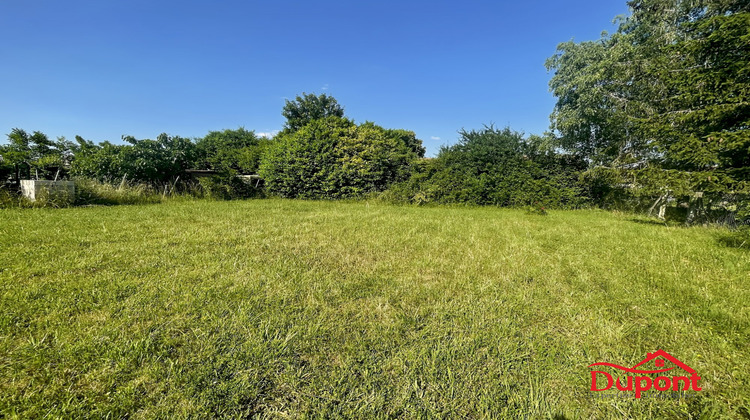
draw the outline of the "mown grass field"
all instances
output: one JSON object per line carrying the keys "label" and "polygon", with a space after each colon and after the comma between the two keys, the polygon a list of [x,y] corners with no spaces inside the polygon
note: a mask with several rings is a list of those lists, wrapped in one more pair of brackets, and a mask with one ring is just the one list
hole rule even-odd
{"label": "mown grass field", "polygon": [[[750,407],[750,252],[723,245],[719,229],[667,227],[628,215],[594,211],[554,211],[547,217],[498,208],[419,208],[360,203],[261,200],[233,202],[188,201],[139,206],[0,210],[0,418],[156,418],[161,417],[390,418],[748,418]],[[596,398],[590,390],[590,363],[610,362],[631,367],[657,348],[665,350],[697,370],[704,390],[685,398]]]}

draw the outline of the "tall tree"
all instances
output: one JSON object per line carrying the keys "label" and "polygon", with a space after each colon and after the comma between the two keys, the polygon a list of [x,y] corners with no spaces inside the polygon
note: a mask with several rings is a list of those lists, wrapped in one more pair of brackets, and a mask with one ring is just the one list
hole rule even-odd
{"label": "tall tree", "polygon": [[737,0],[632,0],[629,5],[633,14],[621,20],[617,32],[594,42],[560,44],[556,55],[547,60],[547,67],[555,72],[549,86],[558,100],[551,116],[552,128],[560,146],[586,157],[593,166],[607,165],[627,174],[628,181],[619,182],[636,187],[627,191],[648,198],[672,196],[688,200],[700,196],[707,207],[725,206],[728,196],[743,201],[750,190],[750,32],[750,2]]}
{"label": "tall tree", "polygon": [[549,83],[553,93],[558,99],[551,117],[551,128],[558,136],[560,146],[583,156],[596,165],[617,162],[631,162],[639,157],[644,148],[640,147],[643,142],[636,134],[629,116],[633,114],[632,95],[622,66],[618,66],[619,58],[625,54],[621,47],[621,36],[606,36],[598,41],[576,43],[572,41],[560,44],[556,55],[547,60],[546,67],[556,72]]}
{"label": "tall tree", "polygon": [[344,117],[344,110],[333,97],[325,94],[318,95],[302,93],[302,96],[297,96],[294,101],[286,100],[285,105],[282,110],[282,114],[287,120],[284,127],[285,132],[293,132],[298,130],[313,121],[331,116],[340,117]]}
{"label": "tall tree", "polygon": [[551,117],[553,131],[558,134],[560,146],[583,154],[594,164],[630,163],[645,160],[678,169],[693,170],[719,169],[746,165],[750,109],[747,99],[750,88],[750,2],[733,0],[637,0],[629,2],[633,15],[620,21],[618,31],[597,41],[580,43],[569,42],[558,45],[558,53],[547,61],[547,68],[555,71],[549,86],[558,100]]}

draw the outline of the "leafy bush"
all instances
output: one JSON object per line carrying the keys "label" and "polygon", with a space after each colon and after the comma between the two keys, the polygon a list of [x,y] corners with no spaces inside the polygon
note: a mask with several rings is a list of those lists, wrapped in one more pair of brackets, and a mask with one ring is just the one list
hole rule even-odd
{"label": "leafy bush", "polygon": [[585,166],[583,162],[569,156],[556,154],[543,145],[542,139],[536,138],[525,140],[522,135],[507,128],[500,130],[490,126],[478,131],[462,131],[459,144],[441,149],[437,158],[429,160],[418,166],[409,180],[393,187],[385,198],[401,202],[426,202],[508,206],[522,206],[536,203],[548,207],[578,207],[586,202],[581,186],[578,181],[578,173]]}
{"label": "leafy bush", "polygon": [[116,145],[109,142],[103,142],[97,145],[78,136],[75,137],[78,144],[76,149],[75,158],[72,163],[71,171],[74,176],[90,178],[103,182],[114,182],[128,177],[126,168],[125,170],[126,150],[133,146],[121,145]]}
{"label": "leafy bush", "polygon": [[[8,163],[0,151],[0,188],[9,181],[14,178],[15,174],[14,166]],[[4,148],[0,145],[0,149]]]}
{"label": "leafy bush", "polygon": [[737,181],[722,171],[686,171],[675,169],[666,169],[653,165],[648,165],[638,168],[616,168],[594,167],[582,174],[581,181],[594,203],[604,208],[644,213],[655,214],[661,206],[665,206],[664,220],[690,224],[695,223],[725,224],[733,227],[748,219],[750,202],[750,183]]}
{"label": "leafy bush", "polygon": [[236,176],[242,174],[253,174],[257,173],[261,158],[271,140],[256,136],[254,132],[240,128],[236,130],[213,131],[196,142],[198,157],[195,167],[199,169],[210,169],[216,171],[217,175],[199,180],[199,184],[202,190],[202,195],[208,197],[216,199],[230,199],[256,197],[262,196],[262,189],[255,188]]}
{"label": "leafy bush", "polygon": [[236,130],[211,131],[203,138],[196,141],[197,158],[195,164],[195,169],[211,169],[223,174],[234,173],[256,173],[264,150],[271,141],[257,136],[254,132],[240,128]]}
{"label": "leafy bush", "polygon": [[435,158],[423,158],[414,162],[411,167],[411,174],[406,180],[392,184],[388,189],[380,194],[378,198],[383,201],[398,204],[409,204],[424,205],[430,203],[432,194],[429,190],[430,185],[428,183],[431,177],[436,171]]}
{"label": "leafy bush", "polygon": [[296,132],[280,136],[263,157],[259,170],[260,175],[264,178],[267,190],[271,193],[290,198],[349,198],[362,197],[370,193],[382,191],[394,182],[407,179],[411,165],[417,157],[413,147],[405,143],[403,133],[384,129],[372,123],[366,123],[358,126],[348,119],[334,116],[313,121]]}
{"label": "leafy bush", "polygon": [[123,138],[129,144],[117,145],[107,142],[103,142],[97,145],[80,137],[75,137],[78,143],[71,170],[73,175],[95,179],[104,182],[117,182],[123,179],[133,181],[137,183],[147,183],[155,186],[181,178],[185,179],[185,170],[192,168],[196,160],[196,145],[188,139],[176,136],[171,137],[163,133],[158,136],[156,140],[145,139],[139,140],[129,136]]}

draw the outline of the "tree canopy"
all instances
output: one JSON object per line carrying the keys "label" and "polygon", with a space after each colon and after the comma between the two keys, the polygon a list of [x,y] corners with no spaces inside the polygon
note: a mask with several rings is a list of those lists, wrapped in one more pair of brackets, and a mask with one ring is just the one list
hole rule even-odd
{"label": "tree canopy", "polygon": [[555,72],[549,86],[558,100],[551,117],[551,127],[560,147],[584,157],[593,165],[630,171],[631,185],[642,187],[658,195],[693,194],[697,192],[712,192],[713,202],[723,202],[726,194],[747,193],[750,179],[750,38],[750,2],[737,0],[634,0],[628,3],[633,15],[621,19],[616,34],[606,34],[598,41],[576,43],[572,41],[559,44],[557,53],[547,61],[547,68]]}
{"label": "tree canopy", "polygon": [[553,131],[559,135],[560,146],[584,155],[595,163],[628,163],[645,158],[682,168],[695,170],[746,165],[750,122],[750,104],[747,100],[750,87],[750,17],[748,2],[739,1],[657,0],[630,1],[633,14],[621,20],[618,31],[597,41],[577,43],[570,41],[559,45],[557,53],[547,61],[547,68],[555,71],[549,86],[558,99],[551,118]]}
{"label": "tree canopy", "polygon": [[146,183],[160,183],[174,180],[185,175],[185,170],[191,168],[196,156],[195,145],[191,140],[177,136],[171,136],[163,133],[158,136],[156,140],[146,139],[139,140],[131,136],[123,136],[123,140],[128,144],[116,145],[109,142],[103,142],[97,145],[78,136],[76,138],[77,144],[75,157],[72,162],[71,171],[74,175],[82,176],[104,181],[114,181],[122,179]]}
{"label": "tree canopy", "polygon": [[318,95],[302,93],[304,94],[296,96],[295,101],[286,100],[281,114],[287,119],[284,128],[284,132],[292,132],[298,130],[313,121],[331,116],[340,117],[344,117],[344,110],[333,97],[325,94]]}
{"label": "tree canopy", "polygon": [[195,165],[197,169],[211,169],[223,173],[253,173],[257,172],[261,156],[269,140],[259,137],[253,132],[241,127],[235,130],[228,129],[221,131],[212,131],[196,142],[197,156],[197,161]]}
{"label": "tree canopy", "polygon": [[335,198],[360,197],[368,193],[385,190],[389,184],[408,177],[410,164],[419,156],[403,139],[404,135],[410,138],[414,135],[396,130],[387,130],[372,123],[366,123],[358,126],[350,120],[337,116],[329,116],[321,119],[315,119],[297,131],[280,136],[270,147],[264,156],[260,168],[260,174],[265,180],[268,191],[284,197],[301,198]]}
{"label": "tree canopy", "polygon": [[2,157],[2,164],[6,166],[15,180],[37,177],[42,178],[59,175],[59,171],[65,171],[72,158],[72,143],[61,137],[54,141],[50,140],[47,135],[39,131],[35,131],[31,134],[19,128],[15,128],[7,135],[8,145],[0,145],[0,157]]}

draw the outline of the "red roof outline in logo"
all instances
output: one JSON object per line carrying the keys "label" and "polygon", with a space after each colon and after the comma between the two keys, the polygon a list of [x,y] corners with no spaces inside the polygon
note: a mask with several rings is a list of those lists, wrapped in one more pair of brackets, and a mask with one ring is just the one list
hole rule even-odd
{"label": "red roof outline in logo", "polygon": [[696,371],[668,353],[661,349],[653,353],[648,353],[646,358],[631,368],[627,368],[619,365],[603,362],[591,364],[589,367],[602,365],[633,373],[662,373],[674,369],[674,367],[658,370],[640,370],[636,368],[658,357],[663,357],[689,373],[694,374]]}

